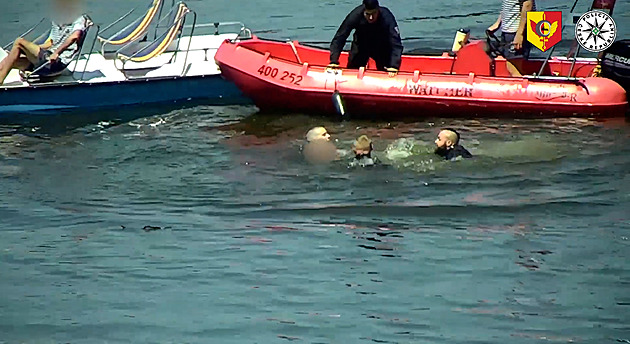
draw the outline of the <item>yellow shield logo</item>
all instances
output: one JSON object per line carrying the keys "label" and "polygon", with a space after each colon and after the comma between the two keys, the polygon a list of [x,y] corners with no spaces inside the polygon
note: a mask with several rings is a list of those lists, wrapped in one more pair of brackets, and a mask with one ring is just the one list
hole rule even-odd
{"label": "yellow shield logo", "polygon": [[540,50],[545,52],[556,44],[561,41],[562,31],[562,12],[558,11],[546,11],[542,12],[527,12],[527,40]]}

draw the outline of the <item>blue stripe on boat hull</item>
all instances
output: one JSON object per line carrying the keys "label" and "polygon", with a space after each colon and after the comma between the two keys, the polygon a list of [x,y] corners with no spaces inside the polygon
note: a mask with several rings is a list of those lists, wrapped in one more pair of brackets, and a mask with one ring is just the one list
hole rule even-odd
{"label": "blue stripe on boat hull", "polygon": [[242,94],[240,90],[232,83],[224,79],[219,74],[210,76],[180,77],[154,79],[136,79],[120,82],[94,83],[75,83],[36,85],[31,87],[0,89],[0,116],[13,113],[49,113],[53,114],[59,110],[85,108],[94,108],[149,104],[157,104],[190,101],[212,105],[227,104],[251,104],[251,100]]}

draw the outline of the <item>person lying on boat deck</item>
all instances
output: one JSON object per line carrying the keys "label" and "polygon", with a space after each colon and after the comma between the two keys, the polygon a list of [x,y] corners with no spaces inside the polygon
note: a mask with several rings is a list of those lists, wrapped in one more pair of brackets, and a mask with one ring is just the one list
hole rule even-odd
{"label": "person lying on boat deck", "polygon": [[372,166],[378,163],[377,157],[372,157],[373,146],[372,141],[365,135],[360,135],[353,144],[352,149],[355,155],[351,162],[350,161],[349,167],[354,167],[359,166],[361,167]]}
{"label": "person lying on boat deck", "polygon": [[436,146],[435,153],[436,154],[442,157],[446,160],[451,160],[461,156],[463,158],[473,158],[472,154],[462,146],[459,143],[460,137],[459,133],[455,130],[450,128],[445,128],[440,131],[436,140],[435,141]]}
{"label": "person lying on boat deck", "polygon": [[302,149],[302,153],[307,162],[314,164],[328,163],[338,159],[338,153],[334,144],[330,140],[330,135],[324,127],[319,126],[311,129],[307,132],[306,137],[307,143]]}
{"label": "person lying on boat deck", "polygon": [[496,22],[486,29],[492,33],[501,28],[500,47],[499,49],[507,60],[507,68],[512,76],[521,76],[522,62],[528,59],[532,44],[526,39],[527,11],[536,11],[535,0],[503,0],[501,10]]}
{"label": "person lying on boat deck", "polygon": [[378,0],[363,0],[363,4],[357,7],[348,14],[336,33],[330,45],[330,61],[329,68],[339,68],[339,57],[350,33],[355,30],[352,44],[348,59],[347,68],[356,69],[367,66],[370,57],[374,60],[379,70],[387,71],[391,77],[396,75],[400,67],[403,48],[398,26],[395,17],[388,8],[379,6]]}
{"label": "person lying on boat deck", "polygon": [[34,70],[49,62],[48,66],[42,67],[49,73],[54,73],[62,71],[72,59],[72,57],[78,48],[78,41],[86,29],[87,25],[85,16],[81,16],[71,23],[59,25],[53,21],[51,31],[49,37],[41,46],[20,37],[16,39],[10,52],[0,63],[0,83],[1,85],[12,68],[16,68],[22,70]]}

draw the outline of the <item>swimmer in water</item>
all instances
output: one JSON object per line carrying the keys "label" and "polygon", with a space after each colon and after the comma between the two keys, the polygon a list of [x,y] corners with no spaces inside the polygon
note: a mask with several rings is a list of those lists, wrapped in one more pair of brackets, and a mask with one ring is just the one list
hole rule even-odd
{"label": "swimmer in water", "polygon": [[330,135],[324,127],[320,126],[311,129],[307,132],[306,137],[307,142],[312,142],[317,140],[321,140],[330,141]]}
{"label": "swimmer in water", "polygon": [[378,162],[376,158],[372,156],[373,146],[372,141],[366,135],[362,135],[353,143],[352,150],[356,156],[352,160],[349,165],[350,167],[361,166],[361,167],[372,166]]}
{"label": "swimmer in water", "polygon": [[436,146],[435,153],[436,154],[442,157],[446,160],[452,160],[457,158],[461,156],[463,158],[473,158],[472,154],[462,146],[459,144],[460,136],[458,132],[453,129],[449,128],[445,128],[440,131],[436,140],[435,141]]}
{"label": "swimmer in water", "polygon": [[303,155],[308,162],[314,164],[328,163],[338,159],[338,154],[335,145],[330,140],[330,135],[324,127],[318,126],[309,130],[306,135],[307,144],[304,146],[302,151]]}

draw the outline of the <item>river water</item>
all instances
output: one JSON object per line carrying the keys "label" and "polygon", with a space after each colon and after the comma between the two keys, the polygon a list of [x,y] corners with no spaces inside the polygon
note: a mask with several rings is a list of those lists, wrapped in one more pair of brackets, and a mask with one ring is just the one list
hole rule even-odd
{"label": "river water", "polygon": [[[144,109],[110,114],[110,120],[85,120],[93,115],[61,117],[38,123],[4,123],[0,133],[0,343],[464,343],[630,343],[630,126],[627,120],[552,119],[536,120],[426,118],[418,121],[339,121],[299,115],[260,115],[254,106],[198,106],[182,109]],[[240,20],[264,37],[327,41],[355,1],[232,1],[189,1],[202,20]],[[403,35],[419,48],[449,47],[456,29],[464,25],[479,33],[494,20],[499,2],[447,0],[438,4],[410,0],[384,3],[397,15]],[[385,165],[375,169],[349,168],[345,160],[317,166],[307,164],[299,153],[306,130],[324,124],[339,149],[348,150],[355,137],[367,133],[374,141],[376,155]],[[0,6],[0,37],[4,43],[40,18],[45,2],[32,0],[28,7],[4,0]],[[443,125],[460,129],[463,145],[476,156],[470,161],[443,162],[432,155],[434,137]],[[84,4],[94,19],[109,22],[142,1],[88,1]],[[630,5],[620,1],[613,17],[627,38]],[[545,1],[538,8],[567,10],[572,5]]]}

